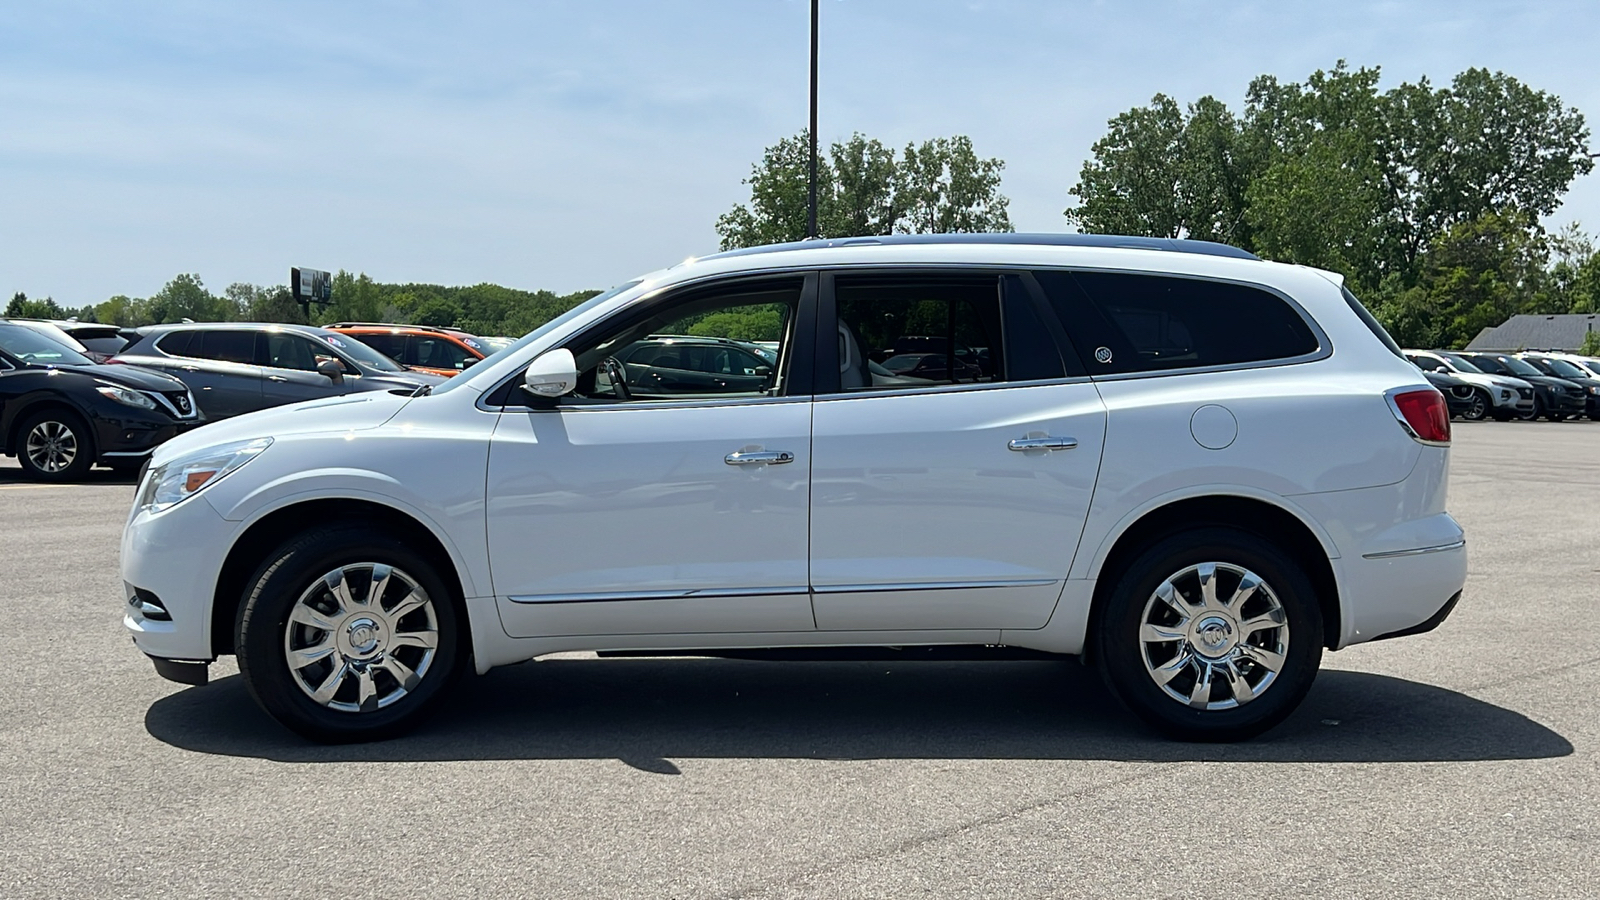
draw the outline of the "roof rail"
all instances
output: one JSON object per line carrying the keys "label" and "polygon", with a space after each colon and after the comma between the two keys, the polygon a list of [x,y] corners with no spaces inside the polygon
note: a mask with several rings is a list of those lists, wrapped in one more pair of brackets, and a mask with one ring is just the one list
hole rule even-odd
{"label": "roof rail", "polygon": [[1185,239],[1091,234],[1057,233],[955,233],[951,234],[907,234],[819,239],[774,244],[731,250],[709,255],[703,259],[715,259],[786,251],[881,245],[926,245],[955,244],[1065,246],[1154,250],[1253,260],[1260,260],[1255,254],[1233,246],[1215,242]]}
{"label": "roof rail", "polygon": [[410,329],[443,333],[466,334],[464,330],[452,327],[394,323],[356,322],[338,322],[327,325],[320,326],[325,328],[366,327]]}

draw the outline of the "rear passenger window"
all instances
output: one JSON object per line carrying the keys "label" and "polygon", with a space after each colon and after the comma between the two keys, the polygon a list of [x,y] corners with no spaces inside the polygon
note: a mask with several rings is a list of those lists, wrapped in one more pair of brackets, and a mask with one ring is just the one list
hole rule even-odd
{"label": "rear passenger window", "polygon": [[255,332],[239,330],[198,331],[199,337],[189,345],[190,356],[232,363],[255,364]]}
{"label": "rear passenger window", "polygon": [[198,332],[188,331],[174,331],[162,336],[156,343],[161,350],[169,355],[176,356],[195,356],[196,354],[191,346]]}
{"label": "rear passenger window", "polygon": [[383,333],[354,333],[345,335],[358,340],[379,353],[400,363],[404,354],[405,335],[385,332]]}
{"label": "rear passenger window", "polygon": [[1094,272],[1043,271],[1036,273],[1091,375],[1230,365],[1290,359],[1317,352],[1320,343],[1302,315],[1280,297],[1262,289],[1230,283],[1171,276]]}
{"label": "rear passenger window", "polygon": [[886,277],[839,277],[834,285],[838,318],[838,345],[840,388],[845,391],[909,388],[1003,380],[999,292],[996,278]]}

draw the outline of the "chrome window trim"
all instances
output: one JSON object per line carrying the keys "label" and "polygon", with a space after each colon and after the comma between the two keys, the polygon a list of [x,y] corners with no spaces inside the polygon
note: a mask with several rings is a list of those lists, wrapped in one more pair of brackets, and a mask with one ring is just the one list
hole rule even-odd
{"label": "chrome window trim", "polygon": [[1362,559],[1377,560],[1398,558],[1449,551],[1464,548],[1466,544],[1465,538],[1450,543],[1420,548],[1394,551],[1386,551],[1363,554]]}
{"label": "chrome window trim", "polygon": [[481,394],[474,403],[479,410],[495,413],[519,413],[538,414],[600,412],[618,410],[679,409],[790,403],[811,403],[814,398],[809,395],[762,397],[729,397],[694,399],[608,403],[602,402],[591,404],[559,405],[548,408],[513,406],[500,407],[486,404],[484,398],[487,394]]}
{"label": "chrome window trim", "polygon": [[958,393],[978,390],[1023,389],[1037,387],[1092,383],[1091,376],[1070,376],[1056,379],[947,384],[894,388],[870,388],[832,394],[820,394],[815,397],[816,402],[826,402],[883,397],[906,396],[941,393]]}

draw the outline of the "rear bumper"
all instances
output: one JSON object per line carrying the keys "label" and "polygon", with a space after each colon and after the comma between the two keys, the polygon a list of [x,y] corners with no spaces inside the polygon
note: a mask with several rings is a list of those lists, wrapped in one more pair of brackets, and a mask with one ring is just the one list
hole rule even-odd
{"label": "rear bumper", "polygon": [[1466,542],[1460,538],[1446,543],[1334,560],[1345,619],[1341,646],[1432,630],[1448,615],[1465,585],[1467,566]]}

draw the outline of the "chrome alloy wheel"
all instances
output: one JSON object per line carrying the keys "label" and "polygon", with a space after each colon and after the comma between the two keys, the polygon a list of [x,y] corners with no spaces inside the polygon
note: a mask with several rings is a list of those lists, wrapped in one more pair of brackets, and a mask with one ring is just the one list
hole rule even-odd
{"label": "chrome alloy wheel", "polygon": [[1187,567],[1167,577],[1150,596],[1142,613],[1139,639],[1147,672],[1167,696],[1197,710],[1226,710],[1248,703],[1270,688],[1285,665],[1289,636],[1285,610],[1274,592],[1259,576],[1240,566],[1219,562],[1205,562]]}
{"label": "chrome alloy wheel", "polygon": [[28,434],[25,441],[25,451],[30,462],[40,471],[51,474],[59,473],[68,469],[76,459],[79,451],[78,439],[71,429],[62,422],[48,419],[38,423]]}
{"label": "chrome alloy wheel", "polygon": [[394,704],[416,688],[431,667],[438,648],[438,626],[432,599],[416,580],[401,570],[379,563],[364,562],[345,565],[322,576],[303,592],[292,609],[284,636],[284,656],[296,683],[313,700],[326,708],[348,712],[368,712]]}

